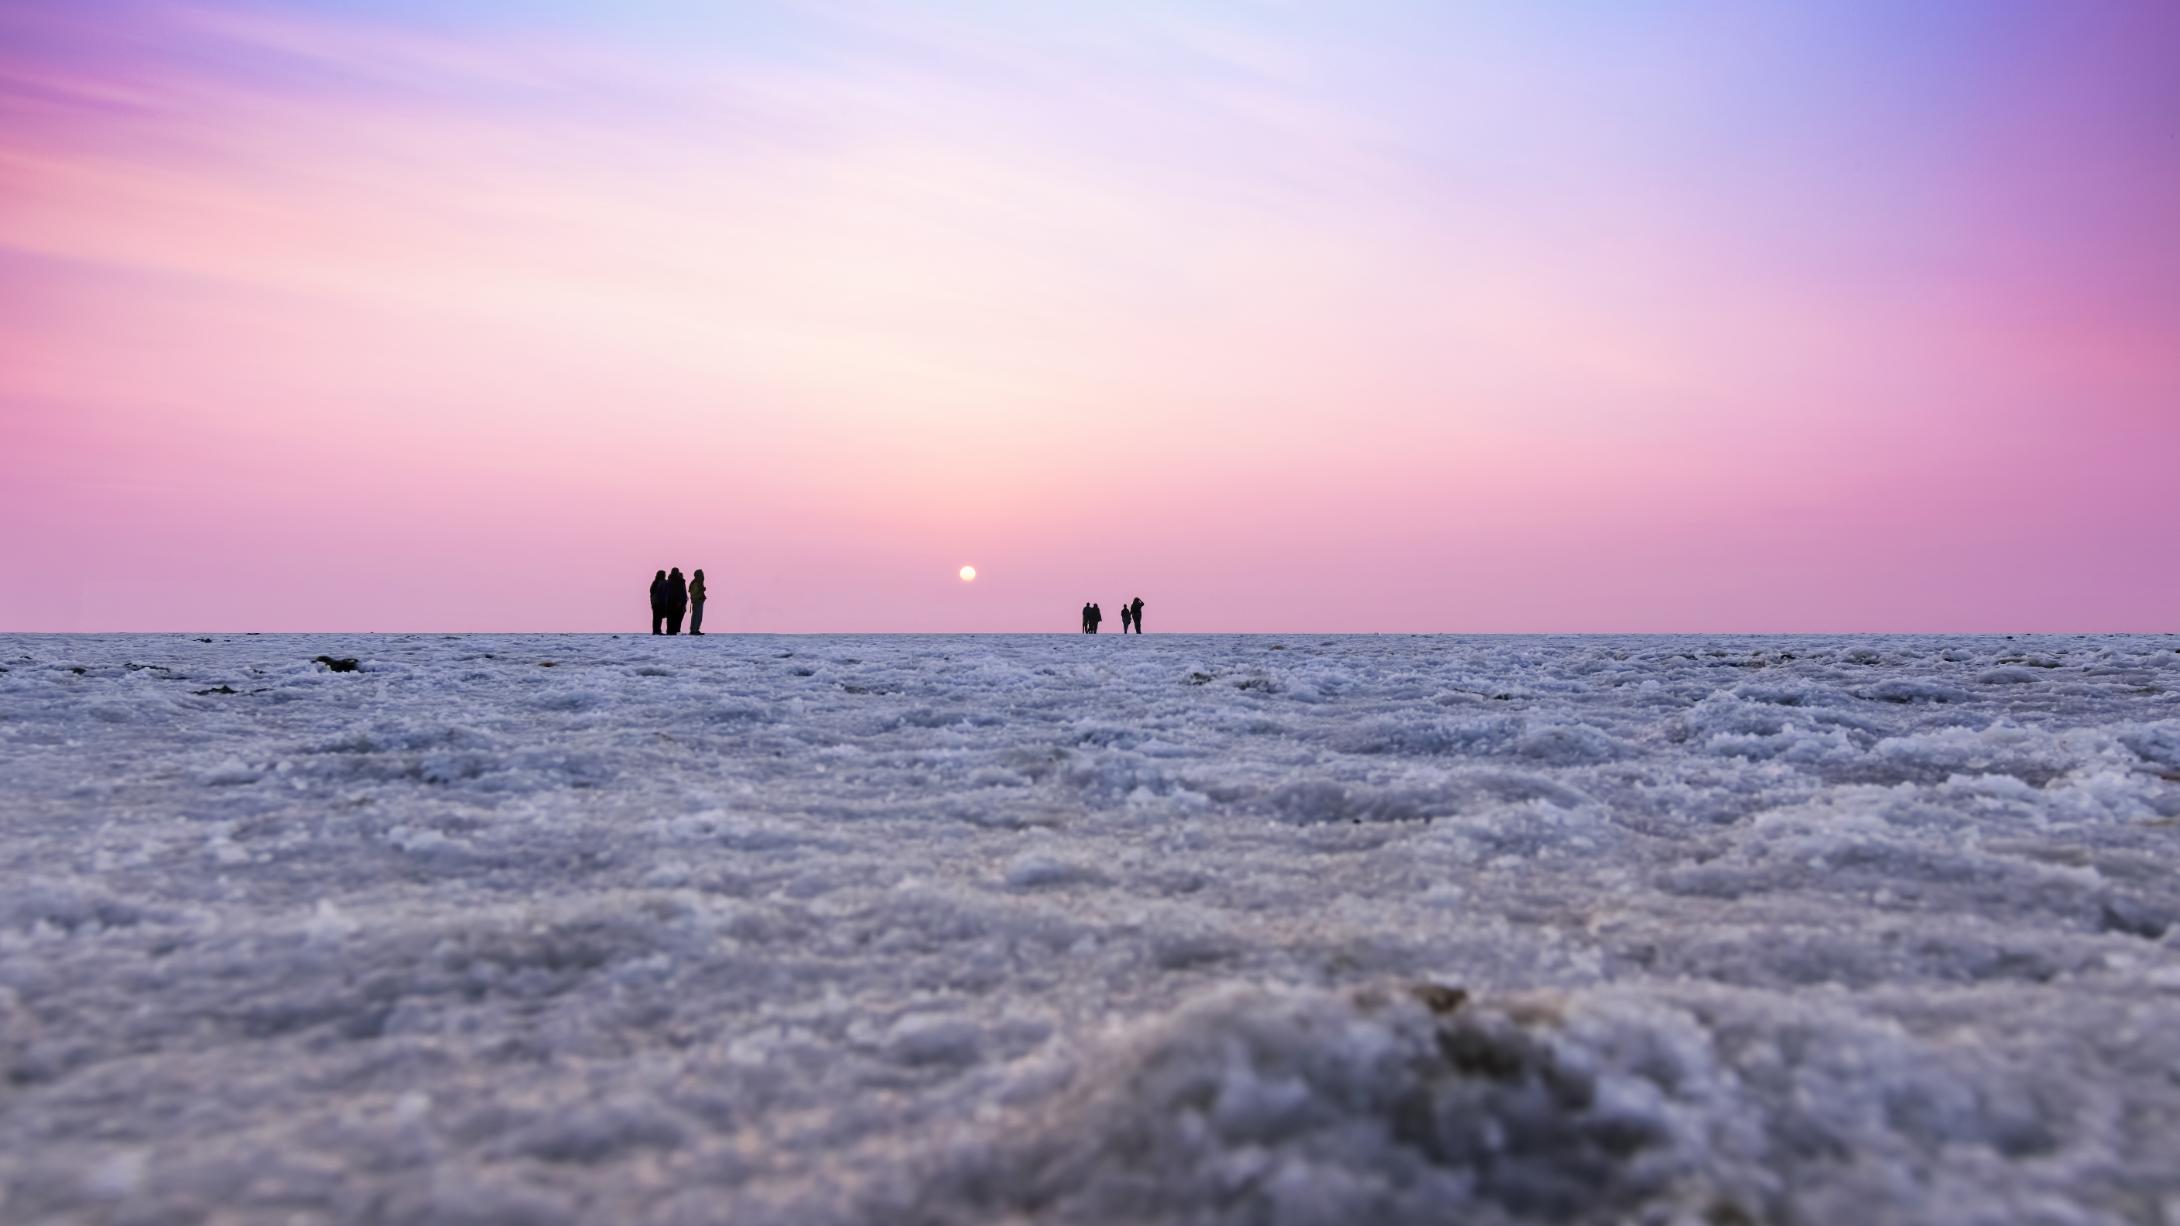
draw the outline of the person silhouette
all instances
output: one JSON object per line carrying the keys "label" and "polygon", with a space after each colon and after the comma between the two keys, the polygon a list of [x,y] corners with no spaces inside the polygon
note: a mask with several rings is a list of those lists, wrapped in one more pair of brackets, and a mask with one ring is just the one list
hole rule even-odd
{"label": "person silhouette", "polygon": [[666,596],[665,613],[668,635],[679,635],[688,604],[688,592],[686,582],[677,566],[670,570],[666,583]]}
{"label": "person silhouette", "polygon": [[699,568],[694,570],[687,590],[690,612],[689,634],[693,636],[703,635],[701,628],[706,593],[704,571]]}
{"label": "person silhouette", "polygon": [[1131,614],[1135,634],[1142,634],[1144,601],[1138,596],[1133,599],[1131,606],[1124,607],[1124,614]]}
{"label": "person silhouette", "polygon": [[1120,616],[1122,624],[1122,631],[1124,635],[1128,632],[1132,622],[1133,615],[1130,606],[1124,602],[1120,608]]}
{"label": "person silhouette", "polygon": [[1092,632],[1092,605],[1087,600],[1081,610],[1081,633],[1088,634]]}
{"label": "person silhouette", "polygon": [[658,635],[663,633],[662,624],[666,614],[666,600],[667,574],[665,570],[658,570],[650,585],[650,601],[652,620],[651,634]]}
{"label": "person silhouette", "polygon": [[1096,634],[1102,621],[1102,611],[1099,605],[1092,603],[1090,607],[1089,633]]}

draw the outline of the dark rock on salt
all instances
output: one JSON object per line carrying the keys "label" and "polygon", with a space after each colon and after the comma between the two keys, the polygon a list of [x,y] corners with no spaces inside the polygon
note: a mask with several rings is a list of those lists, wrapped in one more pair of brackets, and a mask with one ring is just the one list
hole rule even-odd
{"label": "dark rock on salt", "polygon": [[2155,913],[2141,904],[2128,899],[2114,899],[2104,903],[2100,908],[2099,926],[2102,931],[2116,932],[2151,940],[2160,940],[2173,924],[2169,917]]}
{"label": "dark rock on salt", "polygon": [[1456,1011],[1468,1001],[1468,993],[1465,989],[1427,982],[1411,984],[1409,990],[1411,995],[1435,1014],[1446,1014]]}

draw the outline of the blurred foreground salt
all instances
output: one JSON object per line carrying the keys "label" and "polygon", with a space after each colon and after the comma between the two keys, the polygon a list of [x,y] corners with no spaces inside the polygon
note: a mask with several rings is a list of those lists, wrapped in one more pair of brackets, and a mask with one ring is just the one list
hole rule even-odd
{"label": "blurred foreground salt", "polygon": [[1018,637],[0,637],[0,1221],[15,1222],[1695,1222],[2180,1222],[2180,638]]}

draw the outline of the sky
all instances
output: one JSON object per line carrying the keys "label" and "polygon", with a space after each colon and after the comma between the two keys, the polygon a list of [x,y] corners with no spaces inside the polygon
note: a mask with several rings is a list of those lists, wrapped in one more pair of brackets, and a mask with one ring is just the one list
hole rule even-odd
{"label": "sky", "polygon": [[2174,631],[2180,616],[2180,4],[2141,2],[1554,3],[785,4],[11,0],[0,1],[0,630],[645,630],[654,570],[706,568],[714,631],[1070,631],[1082,603],[1144,598],[1151,631]]}

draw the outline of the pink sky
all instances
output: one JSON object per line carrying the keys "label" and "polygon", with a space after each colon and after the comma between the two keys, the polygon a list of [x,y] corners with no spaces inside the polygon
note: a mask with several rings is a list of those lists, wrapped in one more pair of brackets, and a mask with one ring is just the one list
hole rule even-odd
{"label": "pink sky", "polygon": [[640,630],[653,569],[705,567],[717,630],[1067,630],[1080,603],[1144,596],[1154,630],[2171,630],[2180,617],[2180,21],[2168,5],[1850,5],[1801,16],[1686,4],[1646,12],[1178,7],[884,9],[809,3],[705,15],[680,6],[394,6],[101,2],[0,9],[0,630]]}

